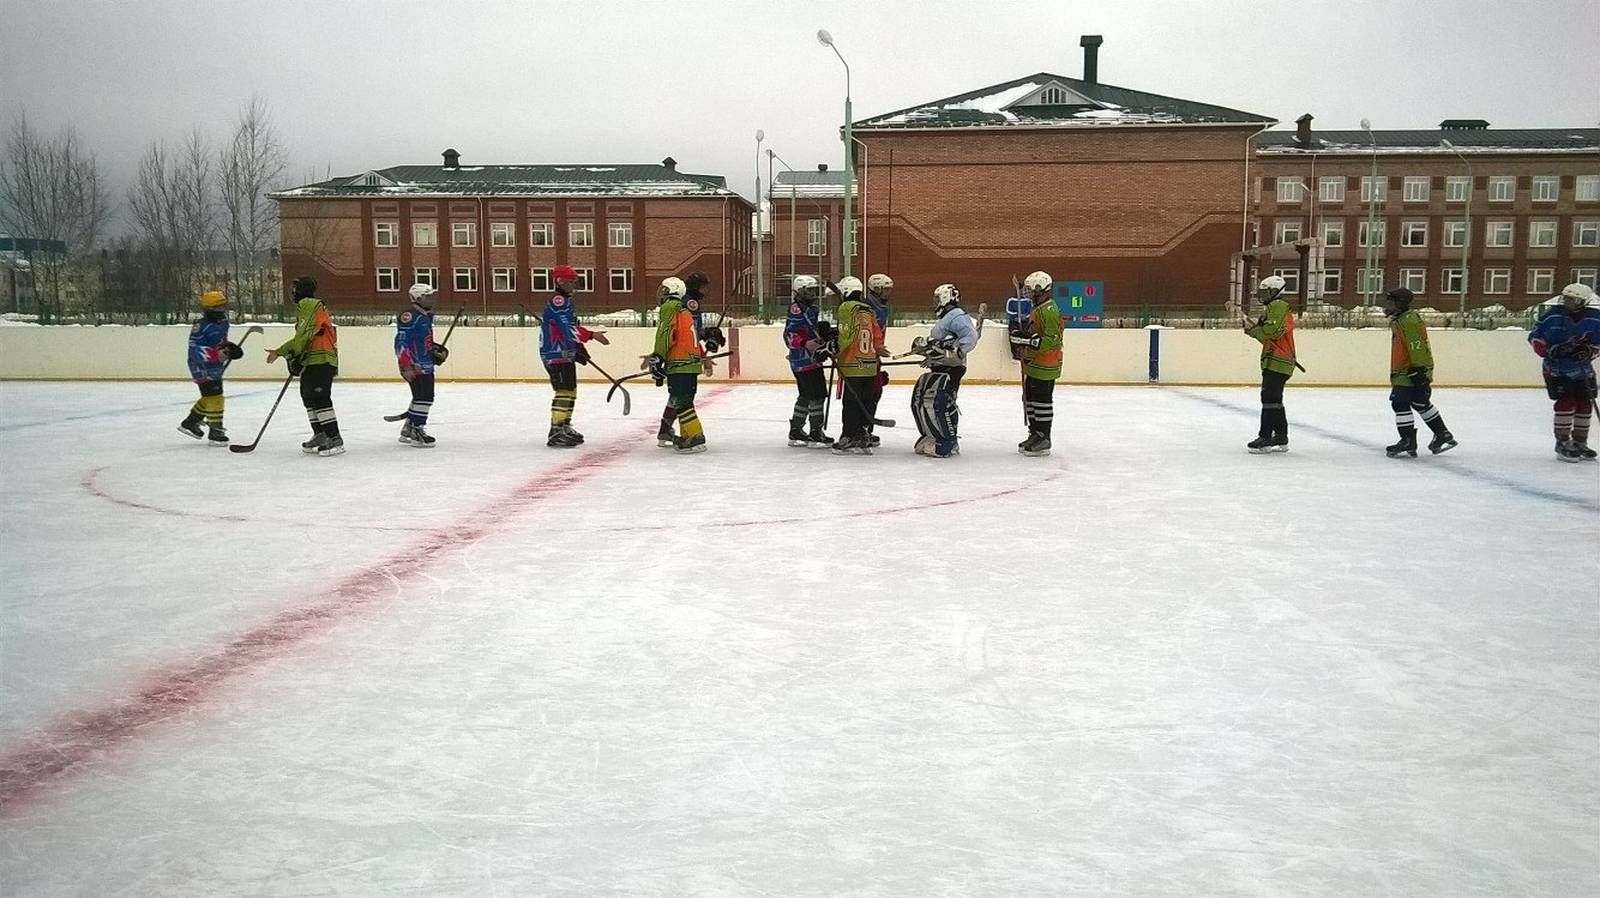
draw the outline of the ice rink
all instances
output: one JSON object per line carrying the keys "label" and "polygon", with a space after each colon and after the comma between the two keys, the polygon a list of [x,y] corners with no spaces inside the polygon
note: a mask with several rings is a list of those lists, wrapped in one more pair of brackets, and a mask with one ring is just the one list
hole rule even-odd
{"label": "ice rink", "polygon": [[[194,443],[174,431],[195,393],[187,384],[0,384],[0,435],[8,446],[0,491],[0,893],[7,895],[417,895],[970,896],[974,895],[1571,896],[1600,894],[1600,466],[1557,461],[1542,391],[1439,390],[1435,399],[1462,445],[1443,457],[1384,459],[1395,432],[1384,391],[1289,389],[1292,453],[1247,456],[1258,405],[1254,389],[1058,388],[1054,456],[1027,459],[1016,388],[964,388],[963,455],[948,462],[917,457],[903,372],[879,412],[899,420],[876,457],[838,457],[783,445],[793,387],[701,385],[709,453],[683,458],[652,444],[663,391],[636,385],[631,418],[586,383],[575,420],[588,445],[565,453],[543,447],[550,392],[542,385],[441,385],[427,452],[396,444],[404,385],[338,385],[334,394],[350,453],[328,460],[300,454],[306,418],[292,392],[257,452],[240,456]],[[227,420],[236,441],[252,438],[277,385],[231,384]]]}

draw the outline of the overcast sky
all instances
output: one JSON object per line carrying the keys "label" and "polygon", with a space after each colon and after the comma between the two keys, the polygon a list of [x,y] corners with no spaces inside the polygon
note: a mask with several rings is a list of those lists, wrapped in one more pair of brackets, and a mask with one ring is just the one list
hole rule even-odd
{"label": "overcast sky", "polygon": [[1501,127],[1594,126],[1600,121],[1600,8],[1594,0],[1507,2],[1049,2],[650,2],[618,0],[575,2],[309,2],[0,0],[0,119],[24,110],[43,129],[73,124],[95,149],[119,195],[148,142],[180,139],[196,125],[220,139],[240,105],[257,93],[268,101],[297,174],[349,173],[398,164],[436,162],[446,145],[459,149],[466,164],[651,162],[674,155],[684,170],[724,175],[747,196],[755,185],[755,130],[796,168],[842,162],[836,130],[843,117],[844,70],[814,33],[828,27],[849,63],[857,119],[1041,71],[1081,76],[1080,34],[1101,33],[1100,78],[1108,83],[1263,113],[1287,123],[1308,110],[1321,128],[1353,128],[1364,115],[1378,128],[1431,127],[1445,117],[1482,117]]}

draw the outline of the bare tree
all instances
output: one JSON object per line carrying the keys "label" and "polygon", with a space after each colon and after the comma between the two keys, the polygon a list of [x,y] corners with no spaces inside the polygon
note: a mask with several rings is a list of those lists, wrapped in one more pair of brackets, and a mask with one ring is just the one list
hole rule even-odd
{"label": "bare tree", "polygon": [[230,143],[220,149],[218,163],[219,190],[223,211],[223,227],[236,289],[249,299],[253,310],[260,313],[267,298],[269,281],[261,264],[261,256],[271,249],[276,240],[278,223],[277,211],[265,194],[277,184],[286,167],[285,153],[275,134],[266,102],[254,96],[240,112]]}
{"label": "bare tree", "polygon": [[152,298],[160,309],[184,309],[194,294],[219,284],[219,274],[212,263],[218,240],[218,204],[213,150],[197,128],[175,152],[163,141],[154,141],[147,149],[128,194],[128,204],[138,241],[137,248],[148,269],[146,275]]}
{"label": "bare tree", "polygon": [[109,218],[110,204],[94,155],[85,149],[75,130],[69,127],[50,139],[30,128],[24,113],[14,121],[4,143],[4,157],[0,159],[0,225],[14,236],[52,242],[42,251],[31,254],[31,260],[43,270],[50,302],[60,309],[62,283],[74,261],[88,260]]}

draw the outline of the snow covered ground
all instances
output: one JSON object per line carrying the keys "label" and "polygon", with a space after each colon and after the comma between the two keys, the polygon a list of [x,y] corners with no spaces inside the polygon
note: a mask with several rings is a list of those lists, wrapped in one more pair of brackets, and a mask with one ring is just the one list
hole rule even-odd
{"label": "snow covered ground", "polygon": [[[838,457],[783,446],[791,387],[703,385],[701,406],[712,452],[686,459],[652,447],[660,391],[638,387],[630,419],[585,384],[577,413],[588,446],[564,453],[542,447],[549,392],[537,385],[441,385],[431,452],[398,446],[380,416],[407,404],[400,385],[339,385],[335,395],[351,452],[333,460],[301,456],[305,419],[292,394],[256,454],[241,456],[197,445],[173,431],[194,393],[187,384],[0,385],[0,505],[0,891],[7,895],[1494,895],[1600,894],[1600,467],[1556,461],[1542,392],[1440,390],[1437,401],[1463,445],[1444,457],[1392,462],[1378,448],[1394,438],[1384,392],[1289,389],[1293,452],[1249,457],[1257,399],[1246,389],[1059,388],[1055,456],[1020,458],[1021,404],[1013,388],[966,388],[963,456],[947,462],[914,457],[906,382],[891,387],[882,412],[900,420],[877,457]],[[250,439],[277,388],[234,384],[227,419],[236,438]]]}

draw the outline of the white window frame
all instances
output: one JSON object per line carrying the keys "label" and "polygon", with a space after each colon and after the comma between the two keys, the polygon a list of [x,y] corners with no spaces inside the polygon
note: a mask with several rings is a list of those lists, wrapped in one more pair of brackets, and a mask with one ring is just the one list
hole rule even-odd
{"label": "white window frame", "polygon": [[1576,175],[1574,199],[1579,202],[1593,202],[1600,201],[1600,174]]}
{"label": "white window frame", "polygon": [[496,221],[491,223],[491,247],[515,247],[515,222]]}
{"label": "white window frame", "polygon": [[1401,223],[1401,246],[1411,248],[1428,246],[1428,222],[1424,220],[1408,220]]}
{"label": "white window frame", "polygon": [[1305,201],[1306,187],[1303,177],[1278,177],[1276,181],[1276,199],[1278,204],[1299,204]]}
{"label": "white window frame", "polygon": [[1549,219],[1535,219],[1528,222],[1527,246],[1531,248],[1552,248],[1557,245],[1558,227],[1558,221]]}
{"label": "white window frame", "polygon": [[[1381,218],[1374,222],[1370,222],[1366,219],[1361,220],[1358,227],[1358,246],[1363,249],[1372,246],[1378,248],[1384,248],[1386,241],[1387,221]],[[1376,244],[1369,244],[1369,224],[1376,224]]]}
{"label": "white window frame", "polygon": [[[633,291],[633,268],[611,268],[609,271],[610,291],[614,293],[628,293]],[[619,278],[621,283],[619,287]]]}
{"label": "white window frame", "polygon": [[494,267],[492,273],[491,291],[499,293],[516,291],[516,267]]}
{"label": "white window frame", "polygon": [[1345,229],[1343,220],[1334,221],[1322,221],[1321,226],[1321,240],[1324,247],[1335,248],[1344,247],[1344,233]]}
{"label": "white window frame", "polygon": [[1426,294],[1427,268],[1409,267],[1400,269],[1399,278],[1399,285],[1410,290],[1418,296]]}
{"label": "white window frame", "polygon": [[1403,180],[1403,202],[1412,203],[1424,203],[1428,201],[1431,190],[1431,178],[1424,176],[1406,176]]}
{"label": "white window frame", "polygon": [[848,223],[846,244],[847,248],[847,253],[852,256],[856,254],[858,243],[858,230],[859,220],[852,218]]}
{"label": "white window frame", "polygon": [[400,291],[399,280],[399,269],[395,267],[376,267],[375,272],[375,287],[378,292],[396,292]]}
{"label": "white window frame", "polygon": [[629,248],[633,246],[633,222],[608,222],[608,246],[615,248]]}
{"label": "white window frame", "polygon": [[438,289],[438,267],[428,266],[414,268],[414,283],[419,283]]}
{"label": "white window frame", "polygon": [[[478,292],[477,270],[475,266],[454,267],[452,284],[454,292]],[[467,285],[463,287],[462,282],[464,276],[467,280]]]}
{"label": "white window frame", "polygon": [[438,242],[437,222],[431,221],[414,221],[412,225],[413,233],[413,247],[436,247]]}
{"label": "white window frame", "polygon": [[1462,286],[1464,282],[1463,269],[1458,267],[1441,269],[1441,293],[1445,295],[1460,295],[1463,291]]}
{"label": "white window frame", "polygon": [[1442,248],[1461,248],[1466,245],[1468,237],[1468,222],[1464,220],[1445,220],[1443,223]]}
{"label": "white window frame", "polygon": [[578,248],[589,248],[594,246],[594,223],[590,221],[570,221],[568,226],[569,236],[568,246]]}
{"label": "white window frame", "polygon": [[1275,222],[1275,244],[1294,243],[1304,238],[1303,222],[1299,219],[1285,219]]}
{"label": "white window frame", "polygon": [[556,246],[554,227],[554,222],[548,221],[529,222],[529,247],[552,247]]}
{"label": "white window frame", "polygon": [[1527,293],[1531,295],[1548,296],[1555,294],[1555,269],[1547,267],[1532,267],[1527,270]]}
{"label": "white window frame", "polygon": [[1380,267],[1370,269],[1363,267],[1357,270],[1358,294],[1368,296],[1381,295],[1385,292],[1383,284],[1384,269]]}
{"label": "white window frame", "polygon": [[554,287],[551,268],[533,267],[530,271],[530,290],[537,293],[553,291]]}
{"label": "white window frame", "polygon": [[1504,295],[1511,293],[1511,269],[1504,267],[1491,267],[1484,269],[1483,292],[1487,295]]}
{"label": "white window frame", "polygon": [[1560,177],[1555,175],[1537,175],[1532,177],[1530,196],[1533,202],[1548,203],[1558,202],[1560,189]]}
{"label": "white window frame", "polygon": [[575,270],[578,276],[578,282],[574,289],[574,292],[581,293],[590,293],[594,292],[594,270],[591,266],[590,268],[576,268]]}
{"label": "white window frame", "polygon": [[808,255],[814,257],[826,256],[827,250],[827,219],[810,219],[807,223],[807,247]]}
{"label": "white window frame", "polygon": [[1445,197],[1447,203],[1464,203],[1468,202],[1473,191],[1472,177],[1467,176],[1448,176],[1446,180]]}
{"label": "white window frame", "polygon": [[1488,201],[1492,203],[1506,203],[1514,201],[1516,190],[1516,176],[1490,176],[1488,183]]}
{"label": "white window frame", "polygon": [[399,224],[395,221],[374,221],[374,247],[391,248],[399,246]]}
{"label": "white window frame", "polygon": [[1066,89],[1053,85],[1045,88],[1041,91],[1037,101],[1038,105],[1065,105],[1069,98]]}
{"label": "white window frame", "polygon": [[1346,178],[1342,176],[1319,177],[1318,187],[1319,191],[1319,201],[1326,203],[1344,203],[1346,193]]}
{"label": "white window frame", "polygon": [[476,222],[451,222],[452,247],[476,247]]}
{"label": "white window frame", "polygon": [[1360,201],[1364,204],[1374,202],[1373,197],[1374,191],[1376,195],[1375,203],[1380,204],[1387,202],[1388,176],[1379,176],[1375,178],[1371,176],[1362,176],[1360,183]]}
{"label": "white window frame", "polygon": [[1322,273],[1323,280],[1322,295],[1339,295],[1342,291],[1342,268],[1325,268]]}
{"label": "white window frame", "polygon": [[1485,226],[1485,237],[1484,246],[1490,248],[1508,248],[1514,245],[1514,222],[1510,220],[1489,220]]}
{"label": "white window frame", "polygon": [[1290,295],[1298,295],[1300,291],[1298,267],[1274,268],[1273,274],[1283,279],[1285,284],[1281,292]]}
{"label": "white window frame", "polygon": [[1600,246],[1600,220],[1574,220],[1571,224],[1572,237],[1571,244],[1574,248],[1591,248]]}
{"label": "white window frame", "polygon": [[1570,278],[1569,282],[1585,284],[1593,289],[1600,289],[1600,267],[1581,266],[1571,268],[1569,272]]}

